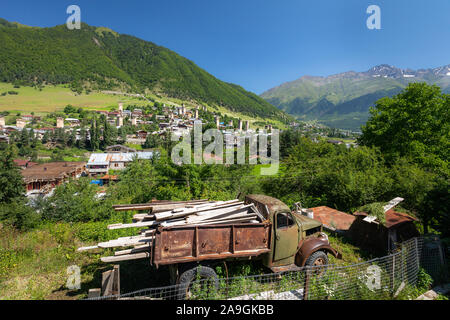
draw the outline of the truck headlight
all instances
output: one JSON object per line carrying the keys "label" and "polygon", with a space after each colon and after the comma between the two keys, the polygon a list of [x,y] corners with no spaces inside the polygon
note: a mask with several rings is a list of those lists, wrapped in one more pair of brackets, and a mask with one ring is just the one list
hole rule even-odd
{"label": "truck headlight", "polygon": [[321,232],[320,235],[322,237],[324,237],[328,242],[328,237],[325,233]]}

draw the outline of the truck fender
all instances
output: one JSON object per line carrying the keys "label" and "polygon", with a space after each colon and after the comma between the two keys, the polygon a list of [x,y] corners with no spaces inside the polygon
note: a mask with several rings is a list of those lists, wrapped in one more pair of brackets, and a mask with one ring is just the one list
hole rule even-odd
{"label": "truck fender", "polygon": [[295,265],[302,267],[304,266],[309,256],[315,252],[320,250],[331,254],[338,259],[342,259],[342,255],[337,251],[331,247],[327,239],[323,237],[313,238],[302,240],[299,244],[299,248],[296,255],[295,260]]}

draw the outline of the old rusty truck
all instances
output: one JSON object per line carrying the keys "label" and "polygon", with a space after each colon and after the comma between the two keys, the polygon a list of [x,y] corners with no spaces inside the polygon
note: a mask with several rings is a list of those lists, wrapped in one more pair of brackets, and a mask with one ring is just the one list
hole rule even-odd
{"label": "old rusty truck", "polygon": [[[215,265],[238,260],[258,260],[275,273],[297,269],[304,266],[323,266],[328,264],[328,253],[341,260],[341,254],[331,247],[327,236],[322,231],[322,224],[295,211],[291,211],[288,206],[278,199],[263,195],[247,195],[244,200],[245,204],[253,204],[264,218],[262,222],[235,224],[178,226],[172,227],[158,227],[154,236],[152,250],[150,254],[150,263],[158,267],[164,265],[169,266],[172,284],[180,284],[185,291],[189,290],[190,283],[199,278],[212,280],[217,282],[217,276],[214,270]],[[312,269],[326,269],[321,267]]]}

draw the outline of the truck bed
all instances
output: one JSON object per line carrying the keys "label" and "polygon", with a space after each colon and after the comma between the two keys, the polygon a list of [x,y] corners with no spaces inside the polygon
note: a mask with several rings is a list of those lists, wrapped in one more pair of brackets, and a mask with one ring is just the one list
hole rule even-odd
{"label": "truck bed", "polygon": [[268,221],[260,223],[226,224],[224,225],[200,225],[176,227],[165,227],[157,229],[153,243],[151,253],[151,262],[157,266],[170,264],[192,262],[197,261],[248,257],[257,256],[270,251],[271,223]]}

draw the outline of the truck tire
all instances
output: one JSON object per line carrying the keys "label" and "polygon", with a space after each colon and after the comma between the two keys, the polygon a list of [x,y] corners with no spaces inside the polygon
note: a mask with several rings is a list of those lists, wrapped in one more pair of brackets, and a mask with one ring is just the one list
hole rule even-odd
{"label": "truck tire", "polygon": [[305,266],[314,267],[312,271],[313,274],[319,277],[323,276],[326,272],[328,263],[328,260],[327,253],[323,251],[319,250],[310,255],[307,259],[305,263]]}
{"label": "truck tire", "polygon": [[205,266],[198,266],[194,267],[187,270],[182,273],[179,278],[179,286],[177,298],[181,300],[188,299],[192,296],[191,289],[192,283],[197,280],[201,280],[197,283],[199,283],[202,293],[208,293],[209,290],[212,289],[217,291],[219,286],[218,276],[212,268]]}

